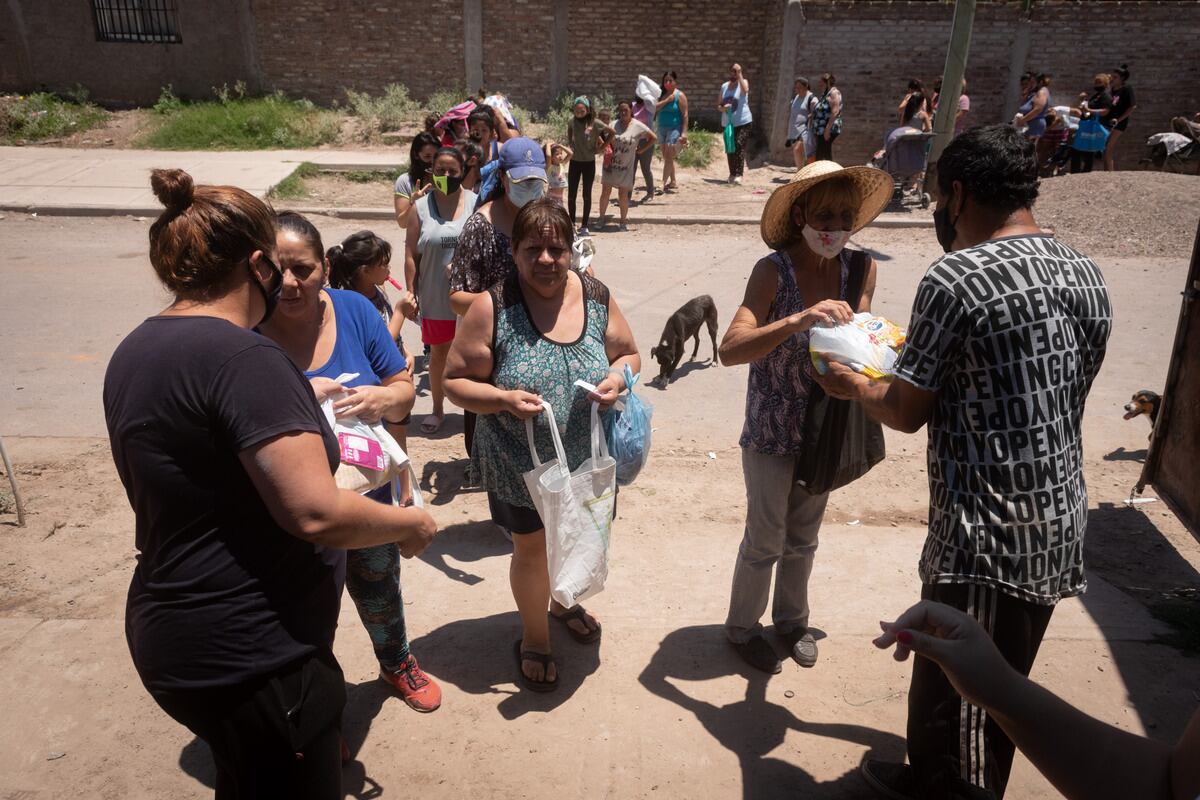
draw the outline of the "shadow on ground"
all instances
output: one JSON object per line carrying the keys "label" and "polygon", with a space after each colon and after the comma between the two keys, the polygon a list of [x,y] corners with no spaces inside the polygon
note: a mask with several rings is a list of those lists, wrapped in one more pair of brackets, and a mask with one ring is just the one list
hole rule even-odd
{"label": "shadow on ground", "polygon": [[480,618],[455,621],[436,629],[412,642],[413,650],[421,653],[421,667],[440,681],[450,683],[469,694],[494,694],[498,696],[497,710],[508,721],[532,712],[548,712],[569,700],[600,664],[600,644],[585,645],[574,642],[560,625],[551,625],[551,640],[559,674],[559,688],[553,692],[542,694],[519,689],[516,683],[519,668],[513,650],[514,643],[521,637],[520,619],[515,611]]}
{"label": "shadow on ground", "polygon": [[449,525],[442,529],[427,549],[418,557],[453,580],[469,585],[474,585],[484,581],[482,577],[451,565],[447,560],[448,556],[458,562],[476,562],[488,558],[510,555],[512,551],[512,544],[504,536],[498,526],[488,520]]}
{"label": "shadow on ground", "polygon": [[[685,627],[668,634],[638,680],[647,690],[691,712],[714,739],[737,756],[742,770],[743,798],[758,800],[766,798],[857,798],[871,795],[855,769],[830,782],[819,782],[800,766],[771,755],[784,742],[788,731],[843,740],[868,747],[867,757],[902,761],[906,747],[902,737],[858,725],[806,722],[789,709],[766,700],[766,689],[771,676],[745,666],[727,645],[720,625]],[[745,697],[722,707],[690,696],[679,683],[705,681],[736,674],[746,679]]]}
{"label": "shadow on ground", "polygon": [[[1179,707],[1179,697],[1172,698],[1178,689],[1161,679],[1168,662],[1191,658],[1200,667],[1200,583],[1200,573],[1182,556],[1142,510],[1103,502],[1089,512],[1084,551],[1086,570],[1144,605],[1152,615],[1168,625],[1171,633],[1157,638],[1157,642],[1132,641],[1110,638],[1109,646],[1124,685],[1142,723],[1153,734],[1170,738],[1182,731],[1158,724],[1164,709],[1176,709],[1185,721],[1195,705],[1190,697],[1183,708]],[[1116,605],[1104,601],[1102,592],[1086,592],[1082,598],[1083,605],[1102,630],[1129,624]]]}

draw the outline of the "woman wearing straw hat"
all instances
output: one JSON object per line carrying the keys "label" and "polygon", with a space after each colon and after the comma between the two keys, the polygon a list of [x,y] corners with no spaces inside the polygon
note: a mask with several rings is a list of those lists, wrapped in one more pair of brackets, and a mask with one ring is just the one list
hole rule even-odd
{"label": "woman wearing straw hat", "polygon": [[843,167],[831,161],[818,161],[801,169],[789,184],[776,189],[765,206],[760,225],[762,239],[774,252],[756,263],[749,278],[745,296],[720,346],[720,360],[727,365],[750,363],[745,423],[740,442],[747,495],[747,521],[735,568],[726,633],[737,652],[752,666],[773,674],[782,669],[774,648],[765,638],[759,621],[766,608],[773,570],[776,576],[772,615],[776,632],[788,645],[794,659],[803,666],[814,666],[818,651],[808,628],[807,586],[828,495],[812,495],[792,482],[793,464],[802,447],[805,412],[815,379],[808,351],[808,332],[814,325],[833,325],[849,321],[856,311],[869,311],[875,284],[875,264],[864,251],[844,249],[850,235],[869,224],[887,206],[893,190],[889,175],[871,167]]}

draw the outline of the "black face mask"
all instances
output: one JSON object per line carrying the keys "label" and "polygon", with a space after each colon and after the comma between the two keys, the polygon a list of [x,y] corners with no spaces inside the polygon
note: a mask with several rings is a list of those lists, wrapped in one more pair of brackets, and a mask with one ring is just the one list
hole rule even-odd
{"label": "black face mask", "polygon": [[956,234],[956,228],[949,218],[949,203],[947,202],[940,208],[934,210],[933,217],[935,231],[938,242],[943,248],[944,252],[952,252]]}
{"label": "black face mask", "polygon": [[264,254],[262,259],[271,269],[275,277],[273,287],[269,289],[257,280],[257,276],[251,270],[254,281],[264,299],[265,309],[264,315],[258,324],[260,326],[266,323],[273,313],[278,304],[282,291],[284,280],[283,274],[279,267]]}
{"label": "black face mask", "polygon": [[[434,176],[433,182],[435,186],[440,191],[447,195],[453,194],[460,189],[464,180],[462,176],[454,176],[448,175],[446,176]],[[445,183],[445,189],[438,185],[443,179]]]}
{"label": "black face mask", "polygon": [[423,181],[427,179],[432,170],[432,163],[424,160],[417,162],[416,169],[416,173],[415,177],[419,180]]}
{"label": "black face mask", "polygon": [[482,142],[483,138],[482,134],[474,133],[469,134],[469,139],[473,142],[477,144]]}

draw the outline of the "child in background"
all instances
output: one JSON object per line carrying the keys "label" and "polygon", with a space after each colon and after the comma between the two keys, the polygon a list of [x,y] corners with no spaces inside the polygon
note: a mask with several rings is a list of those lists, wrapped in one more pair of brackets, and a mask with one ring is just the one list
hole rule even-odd
{"label": "child in background", "polygon": [[463,155],[466,168],[462,184],[463,188],[476,191],[481,178],[479,168],[483,158],[483,151],[479,144],[465,138],[457,141],[454,145]]}
{"label": "child in background", "polygon": [[598,152],[603,154],[602,167],[607,168],[612,166],[613,152],[611,142],[615,134],[612,127],[612,114],[610,110],[605,109],[596,112],[596,117],[601,124],[597,126]]}
{"label": "child in background", "polygon": [[565,145],[550,141],[545,144],[544,152],[547,165],[546,169],[549,186],[548,191],[548,196],[560,205],[564,205],[564,192],[568,184],[567,178],[564,174],[564,165],[569,162],[573,154],[573,150]]}
{"label": "child in background", "polygon": [[[401,290],[400,298],[393,307],[381,287],[390,277],[391,244],[367,229],[350,235],[341,244],[330,247],[325,256],[329,264],[329,283],[332,288],[356,291],[370,300],[388,327],[389,332],[406,361],[409,374],[413,372],[413,358],[402,343],[401,330],[405,319],[415,317],[417,312],[417,300],[411,291]],[[407,428],[410,417],[406,417],[397,424],[385,423],[385,427],[407,453]],[[397,499],[401,506],[412,504],[412,491],[409,474],[405,472],[400,478],[401,496]]]}

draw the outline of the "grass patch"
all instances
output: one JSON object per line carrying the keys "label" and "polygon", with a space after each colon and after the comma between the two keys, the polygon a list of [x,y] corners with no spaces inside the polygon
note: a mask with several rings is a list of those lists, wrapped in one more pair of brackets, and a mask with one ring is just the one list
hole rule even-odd
{"label": "grass patch", "polygon": [[676,163],[685,168],[705,168],[712,162],[717,141],[721,141],[723,148],[723,138],[712,132],[692,126],[688,133],[688,146],[680,149],[676,155]]}
{"label": "grass patch", "polygon": [[270,191],[269,196],[273,199],[297,199],[307,196],[307,190],[304,182],[306,178],[315,177],[319,172],[318,166],[310,162],[302,162],[290,175],[282,180]]}
{"label": "grass patch", "polygon": [[65,136],[94,127],[105,119],[107,113],[88,100],[86,90],[79,88],[68,97],[47,93],[38,93],[22,96],[0,97],[0,142],[7,144],[42,141]]}
{"label": "grass patch", "polygon": [[347,89],[346,93],[349,113],[361,119],[370,134],[374,134],[397,130],[406,124],[419,123],[422,116],[422,108],[419,102],[410,97],[408,89],[404,85],[392,83],[386,86],[382,94],[376,97],[366,92],[359,92]]}
{"label": "grass patch", "polygon": [[373,170],[369,171],[359,170],[351,170],[338,174],[344,179],[351,182],[363,184],[377,182],[393,184],[404,170]]}
{"label": "grass patch", "polygon": [[167,86],[155,107],[165,118],[161,126],[138,139],[137,147],[168,150],[250,150],[311,147],[335,140],[340,130],[338,114],[319,108],[308,100],[292,100],[280,93],[262,97],[246,97],[241,82],[231,90],[225,86],[214,90],[218,100],[190,103],[179,101]]}

